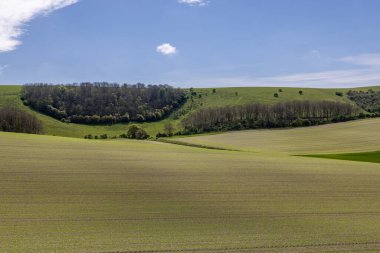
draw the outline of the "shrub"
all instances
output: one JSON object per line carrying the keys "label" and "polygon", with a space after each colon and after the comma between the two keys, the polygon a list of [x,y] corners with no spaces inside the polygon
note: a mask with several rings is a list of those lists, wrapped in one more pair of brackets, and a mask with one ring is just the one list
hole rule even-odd
{"label": "shrub", "polygon": [[100,139],[108,139],[108,135],[106,134],[102,134],[101,136],[100,134]]}
{"label": "shrub", "polygon": [[126,135],[127,138],[132,139],[147,139],[149,136],[145,130],[135,125],[131,125],[133,126],[130,126]]}
{"label": "shrub", "polygon": [[146,139],[149,137],[149,136],[145,130],[141,128],[137,130],[135,134],[135,139],[141,139],[139,140]]}
{"label": "shrub", "polygon": [[283,92],[283,90],[281,89],[279,89],[278,92]]}
{"label": "shrub", "polygon": [[173,136],[174,130],[174,126],[170,123],[166,123],[164,127],[164,130],[167,136]]}
{"label": "shrub", "polygon": [[299,95],[303,95],[303,91],[301,89],[299,92]]}
{"label": "shrub", "polygon": [[87,134],[89,135],[85,135],[84,138],[87,139],[93,139],[93,138],[92,134]]}
{"label": "shrub", "polygon": [[343,93],[341,92],[337,92],[339,91],[335,92],[336,96],[338,96],[342,97],[343,95]]}
{"label": "shrub", "polygon": [[274,93],[274,97],[277,98],[279,97],[278,93]]}

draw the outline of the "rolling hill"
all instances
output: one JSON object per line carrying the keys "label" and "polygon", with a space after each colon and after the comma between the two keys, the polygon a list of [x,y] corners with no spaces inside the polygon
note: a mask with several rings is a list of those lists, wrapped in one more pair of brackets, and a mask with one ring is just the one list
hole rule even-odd
{"label": "rolling hill", "polygon": [[[188,100],[179,110],[177,118],[175,112],[165,119],[157,122],[141,123],[136,123],[143,128],[152,136],[163,130],[166,123],[171,122],[178,130],[180,127],[180,120],[188,114],[201,108],[219,107],[229,105],[237,105],[255,102],[266,103],[275,103],[280,101],[303,100],[326,100],[350,102],[346,97],[335,96],[335,92],[340,91],[345,92],[350,89],[323,89],[301,88],[286,88],[264,87],[251,87],[249,88],[216,88],[214,93],[212,88],[206,89],[193,89],[196,93],[192,100]],[[57,136],[76,137],[83,138],[86,134],[99,135],[106,133],[110,136],[119,136],[127,131],[128,124],[100,125],[89,125],[66,123],[59,121],[48,116],[32,110],[22,104],[19,98],[19,93],[22,86],[12,85],[0,85],[0,107],[8,105],[16,106],[37,116],[43,122],[44,134]],[[370,87],[375,90],[380,90],[380,86]],[[298,93],[299,89],[303,91],[303,96]],[[273,93],[278,93],[279,97],[275,98]],[[369,88],[357,88],[357,90],[365,90]],[[282,92],[278,91],[282,88]]]}
{"label": "rolling hill", "polygon": [[[380,168],[379,164],[295,156],[292,154],[318,152],[324,147],[329,151],[354,152],[360,150],[379,149],[379,132],[368,132],[380,127],[379,119],[365,120],[289,130],[257,130],[208,136],[194,136],[203,143],[210,143],[208,137],[220,138],[230,146],[245,149],[241,151],[213,150],[149,141],[117,140],[88,140],[73,138],[0,132],[0,223],[0,252],[66,252],[219,252],[377,252],[380,246]],[[352,146],[346,136],[351,136]],[[193,137],[181,139],[193,141]],[[317,138],[311,144],[310,138]]]}

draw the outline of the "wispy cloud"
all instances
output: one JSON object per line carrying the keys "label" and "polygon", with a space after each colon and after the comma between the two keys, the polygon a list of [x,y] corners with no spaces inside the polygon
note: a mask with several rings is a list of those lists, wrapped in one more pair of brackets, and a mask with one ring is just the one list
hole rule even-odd
{"label": "wispy cloud", "polygon": [[162,44],[156,47],[156,51],[159,53],[166,55],[173,55],[177,53],[179,51],[176,49],[177,48],[173,46],[169,43],[165,43],[163,44]]}
{"label": "wispy cloud", "polygon": [[4,69],[8,67],[8,65],[2,65],[4,66],[0,66],[0,75],[2,75],[4,70]]}
{"label": "wispy cloud", "polygon": [[187,4],[191,6],[205,6],[207,5],[209,1],[207,0],[178,0],[179,3]]}
{"label": "wispy cloud", "polygon": [[22,44],[19,38],[25,30],[21,28],[28,22],[37,16],[42,15],[46,15],[53,11],[73,4],[79,1],[79,0],[8,0],[0,0],[0,52],[13,51],[18,45]]}
{"label": "wispy cloud", "polygon": [[376,67],[376,66],[380,66],[380,54],[359,54],[361,55],[350,56],[339,59],[339,61],[352,64],[369,66]]}
{"label": "wispy cloud", "polygon": [[380,54],[360,54],[362,55],[348,56],[337,60],[342,61],[347,63],[359,65],[361,67],[342,70],[336,70],[317,72],[295,73],[296,74],[262,77],[246,76],[209,78],[209,77],[190,80],[183,82],[186,86],[198,86],[198,85],[211,87],[222,86],[260,86],[283,87],[322,87],[326,88],[349,87],[359,87],[376,85],[380,85]]}

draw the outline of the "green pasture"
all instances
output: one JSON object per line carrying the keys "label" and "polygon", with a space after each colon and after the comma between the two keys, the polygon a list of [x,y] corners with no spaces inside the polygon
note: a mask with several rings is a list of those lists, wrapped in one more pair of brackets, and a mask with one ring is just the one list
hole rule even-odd
{"label": "green pasture", "polygon": [[[215,94],[211,88],[195,89],[196,94],[193,98],[193,101],[189,99],[179,110],[186,109],[186,114],[177,119],[172,115],[162,121],[136,124],[144,128],[151,136],[155,137],[158,132],[163,132],[165,123],[172,123],[177,130],[181,128],[180,123],[181,119],[190,113],[203,108],[244,104],[256,102],[265,103],[274,103],[282,101],[301,100],[326,100],[343,101],[348,102],[347,97],[340,97],[335,95],[335,91],[346,91],[349,89],[324,89],[302,88],[287,88],[265,87],[250,87],[246,88],[240,87],[235,88],[216,88]],[[43,123],[44,128],[43,133],[47,135],[82,138],[88,134],[97,135],[106,134],[109,136],[118,136],[126,132],[129,126],[128,124],[100,125],[88,125],[65,123],[59,121],[55,119],[32,110],[22,104],[19,96],[21,85],[0,85],[0,108],[9,105],[21,108],[37,116]],[[303,90],[303,95],[299,95],[298,90]],[[356,88],[359,90],[368,90],[368,88]],[[279,98],[273,96],[277,91]],[[380,85],[371,89],[380,89]],[[278,92],[280,88],[284,92]]]}

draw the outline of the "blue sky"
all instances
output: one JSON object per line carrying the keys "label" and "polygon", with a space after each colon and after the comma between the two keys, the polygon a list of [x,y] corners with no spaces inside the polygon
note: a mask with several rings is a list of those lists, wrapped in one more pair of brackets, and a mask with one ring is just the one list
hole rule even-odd
{"label": "blue sky", "polygon": [[60,83],[90,81],[105,81],[125,83],[167,83],[175,86],[188,87],[243,86],[347,87],[374,85],[380,85],[380,1],[374,0],[165,0],[0,0],[0,84],[21,84],[31,82]]}

